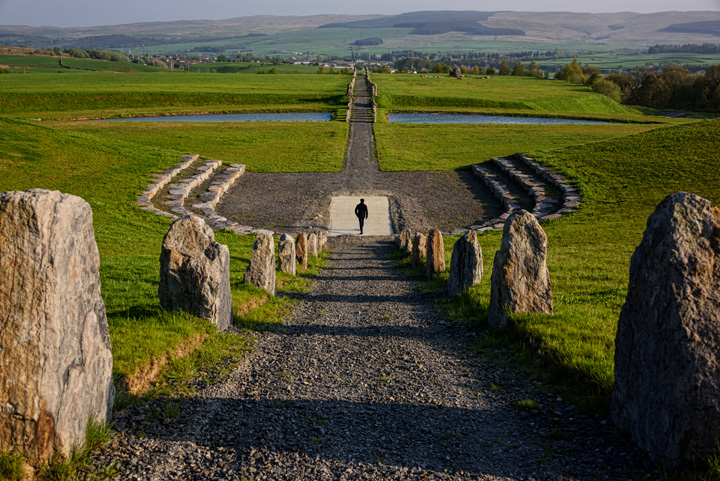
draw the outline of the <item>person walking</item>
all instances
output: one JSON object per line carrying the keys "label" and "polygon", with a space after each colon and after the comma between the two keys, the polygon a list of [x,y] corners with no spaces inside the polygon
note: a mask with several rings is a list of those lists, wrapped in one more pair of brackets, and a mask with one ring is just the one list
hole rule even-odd
{"label": "person walking", "polygon": [[360,235],[364,234],[363,233],[364,222],[368,215],[368,211],[367,206],[364,202],[364,199],[361,198],[359,204],[355,208],[355,215],[358,217],[360,229]]}

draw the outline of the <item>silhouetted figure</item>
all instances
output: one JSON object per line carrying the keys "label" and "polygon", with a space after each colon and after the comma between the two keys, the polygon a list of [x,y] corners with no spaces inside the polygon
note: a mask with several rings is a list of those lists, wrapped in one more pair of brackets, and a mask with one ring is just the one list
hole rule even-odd
{"label": "silhouetted figure", "polygon": [[355,215],[358,217],[360,229],[360,233],[362,236],[363,232],[364,222],[368,215],[368,211],[367,206],[364,202],[364,199],[360,199],[360,203],[355,207]]}

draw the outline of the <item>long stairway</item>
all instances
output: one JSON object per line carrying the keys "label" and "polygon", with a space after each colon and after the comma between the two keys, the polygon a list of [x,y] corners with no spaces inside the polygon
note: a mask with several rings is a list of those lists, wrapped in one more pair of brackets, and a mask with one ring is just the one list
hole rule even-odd
{"label": "long stairway", "polygon": [[373,123],[372,99],[367,82],[367,79],[365,75],[357,75],[353,93],[350,123]]}

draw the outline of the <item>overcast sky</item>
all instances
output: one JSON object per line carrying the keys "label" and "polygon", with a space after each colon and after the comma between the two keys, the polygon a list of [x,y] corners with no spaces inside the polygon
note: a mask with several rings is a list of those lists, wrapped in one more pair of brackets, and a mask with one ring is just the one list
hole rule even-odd
{"label": "overcast sky", "polygon": [[187,20],[208,19],[213,20],[255,15],[369,14],[395,14],[419,10],[538,11],[608,12],[630,11],[644,13],[679,10],[686,11],[720,11],[720,0],[591,0],[506,0],[502,2],[483,0],[367,0],[360,2],[346,2],[335,0],[266,0],[260,1],[238,0],[13,0],[0,0],[0,25],[21,25],[70,27],[108,25],[152,21]]}

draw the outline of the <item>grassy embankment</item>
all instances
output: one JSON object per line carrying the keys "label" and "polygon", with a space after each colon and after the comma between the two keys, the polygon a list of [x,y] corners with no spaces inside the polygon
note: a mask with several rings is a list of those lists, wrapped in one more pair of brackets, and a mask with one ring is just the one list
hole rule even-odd
{"label": "grassy embankment", "polygon": [[[189,145],[156,141],[164,136],[162,131],[155,131],[155,142],[133,143],[134,135],[108,138],[0,117],[0,191],[36,188],[55,189],[80,196],[89,202],[93,209],[96,237],[101,258],[102,293],[106,304],[113,348],[115,377],[119,385],[131,380],[141,386],[149,366],[200,345],[193,357],[211,356],[210,362],[220,356],[234,355],[248,347],[248,340],[238,336],[218,335],[208,323],[183,314],[166,313],[160,310],[157,299],[160,244],[171,222],[166,219],[140,210],[133,205],[137,195],[147,185],[149,175],[178,163],[181,153],[190,152],[225,160],[222,149],[206,153],[202,140],[211,145],[215,140],[197,136],[197,126],[181,134],[193,140]],[[290,159],[321,159],[320,163],[308,162],[304,168],[334,170],[342,169],[346,125],[339,122],[329,122],[320,127],[314,123],[297,124],[294,130],[286,123],[232,125],[214,124],[214,130],[243,141],[242,150],[232,161],[241,161],[251,170],[278,171],[303,169],[303,164]],[[238,325],[255,328],[280,317],[289,302],[280,298],[270,300],[264,292],[241,283],[250,255],[253,237],[217,232],[217,240],[229,246],[231,253],[231,279],[234,307],[242,313],[235,318]],[[95,74],[93,84],[87,80],[79,81],[86,91],[97,89],[109,94],[102,105],[94,105],[96,113],[104,113],[103,107],[116,112],[142,94],[143,86],[150,90],[153,79],[159,83],[153,87],[159,90],[168,86],[166,75],[114,76],[117,93],[103,74]],[[53,88],[55,76],[31,76],[42,80],[26,85],[25,93],[10,75],[0,77],[4,98],[34,96],[40,90]],[[38,94],[38,104],[29,105],[30,111],[59,107],[71,117],[80,103],[80,88],[67,95],[71,105],[63,105],[60,98],[50,96],[44,106]],[[308,275],[318,271],[319,261],[314,261],[310,270],[299,279],[281,275],[279,282],[287,290],[303,289]],[[185,84],[187,90],[207,88],[207,84],[197,75],[198,84]],[[183,362],[181,368],[188,377],[197,363]],[[14,117],[29,116],[15,101]],[[260,83],[251,82],[258,95],[262,95]],[[342,98],[344,83],[333,94]],[[284,155],[274,155],[280,144]],[[269,81],[268,91],[277,85]],[[128,124],[113,123],[117,128]],[[133,86],[129,94],[127,85]]]}
{"label": "grassy embankment", "polygon": [[81,74],[64,75],[52,74],[18,75],[3,75],[0,79],[0,115],[26,119],[32,118],[53,119],[101,118],[213,112],[324,111],[334,112],[344,120],[347,100],[345,93],[350,75],[236,75],[173,73],[168,72],[124,75],[114,75],[86,72]]}
{"label": "grassy embankment", "polygon": [[[489,334],[484,346],[507,345],[510,339],[516,339],[516,347],[530,346],[556,368],[554,383],[566,388],[576,403],[593,411],[606,410],[614,379],[613,370],[614,340],[618,316],[626,295],[630,257],[640,241],[647,217],[666,195],[681,190],[692,192],[718,203],[720,199],[716,187],[720,181],[720,174],[713,160],[717,155],[720,121],[702,121],[678,125],[626,124],[607,126],[540,126],[520,127],[437,125],[412,126],[396,124],[376,125],[381,167],[385,170],[447,170],[460,169],[496,156],[524,151],[565,175],[579,186],[584,197],[581,211],[560,220],[542,223],[548,235],[548,262],[553,288],[555,316],[516,316],[513,333]],[[495,251],[499,248],[501,232],[489,232],[479,236],[484,255],[485,278],[459,300],[445,303],[452,316],[483,321],[489,304],[490,276]],[[448,265],[455,236],[445,239]],[[549,86],[548,97],[552,99],[554,82],[530,81]],[[585,115],[595,115],[598,110],[589,110]],[[541,100],[548,105],[554,110],[550,100]]]}

